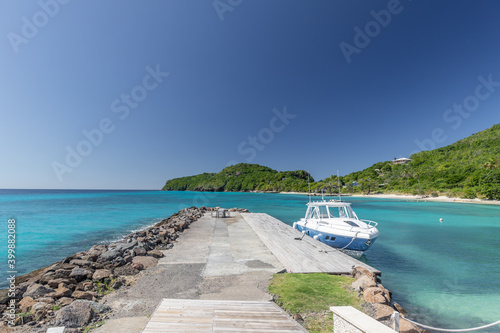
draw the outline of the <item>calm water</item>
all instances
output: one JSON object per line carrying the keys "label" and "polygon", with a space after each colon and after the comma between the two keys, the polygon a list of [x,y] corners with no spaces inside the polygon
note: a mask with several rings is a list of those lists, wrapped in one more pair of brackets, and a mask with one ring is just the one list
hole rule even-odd
{"label": "calm water", "polygon": [[[383,272],[382,283],[393,292],[395,300],[404,306],[412,314],[413,318],[428,324],[449,328],[465,328],[500,320],[500,223],[500,207],[496,206],[449,203],[429,203],[367,198],[348,198],[359,217],[378,221],[381,235],[375,244],[361,259]],[[62,259],[78,251],[86,250],[95,243],[114,241],[134,230],[146,227],[187,206],[202,206],[243,207],[255,212],[265,212],[289,224],[303,216],[307,197],[296,195],[237,193],[215,193],[136,191],[82,191],[0,190],[0,219],[4,220],[2,233],[7,236],[7,220],[14,217],[17,222],[17,271],[22,274]],[[1,237],[5,240],[0,245],[0,287],[6,287],[7,263],[7,237]],[[498,328],[483,332],[500,332]]]}

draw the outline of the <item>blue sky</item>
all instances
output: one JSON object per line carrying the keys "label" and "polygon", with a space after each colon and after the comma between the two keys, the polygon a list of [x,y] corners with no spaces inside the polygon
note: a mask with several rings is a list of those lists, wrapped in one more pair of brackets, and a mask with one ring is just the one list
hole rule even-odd
{"label": "blue sky", "polygon": [[2,105],[0,116],[0,188],[73,188],[160,189],[167,179],[206,172],[218,172],[227,165],[238,162],[258,163],[279,170],[308,169],[317,180],[337,173],[346,174],[395,157],[408,157],[412,152],[447,145],[500,122],[500,21],[498,15],[500,4],[496,1],[346,1],[242,0],[96,1],[42,0],[38,1],[1,1],[0,6],[0,98]]}

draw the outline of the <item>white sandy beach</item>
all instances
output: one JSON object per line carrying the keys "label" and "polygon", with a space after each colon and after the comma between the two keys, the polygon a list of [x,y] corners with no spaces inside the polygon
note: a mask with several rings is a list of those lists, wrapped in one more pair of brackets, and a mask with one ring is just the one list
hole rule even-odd
{"label": "white sandy beach", "polygon": [[[436,197],[417,195],[391,194],[371,194],[367,195],[357,194],[350,194],[345,196],[356,197],[362,197],[381,198],[403,200],[410,200],[428,202],[449,202],[466,203],[479,204],[500,205],[500,200],[471,199],[457,198],[450,197],[446,196],[440,196]],[[308,192],[280,192],[280,194],[295,194],[308,195]],[[322,195],[317,193],[313,196],[320,196]],[[325,196],[329,196],[327,193]]]}

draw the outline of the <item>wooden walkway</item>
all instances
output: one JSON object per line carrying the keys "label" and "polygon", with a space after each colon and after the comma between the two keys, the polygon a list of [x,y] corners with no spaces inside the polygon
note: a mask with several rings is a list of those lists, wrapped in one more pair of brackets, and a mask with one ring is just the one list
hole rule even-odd
{"label": "wooden walkway", "polygon": [[263,213],[242,213],[241,215],[253,229],[263,242],[286,268],[288,272],[295,273],[306,273],[323,272],[333,274],[349,274],[354,266],[361,266],[366,268],[376,274],[381,275],[380,271],[353,258],[346,254],[318,241],[310,237],[306,236],[301,240],[295,240],[295,238],[302,237],[302,233],[277,219]]}
{"label": "wooden walkway", "polygon": [[303,327],[292,319],[274,303],[270,302],[240,301],[219,301],[176,299],[164,299],[152,316],[143,333],[182,332],[256,332],[268,333],[279,332],[285,333],[292,332],[307,332]]}

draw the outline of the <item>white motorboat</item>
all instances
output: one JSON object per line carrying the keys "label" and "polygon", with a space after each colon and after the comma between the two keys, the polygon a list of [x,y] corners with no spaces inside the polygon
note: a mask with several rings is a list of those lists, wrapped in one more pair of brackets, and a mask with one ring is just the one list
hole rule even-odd
{"label": "white motorboat", "polygon": [[327,201],[324,200],[308,202],[305,217],[294,223],[293,227],[304,234],[322,242],[330,246],[344,250],[353,251],[359,255],[370,248],[379,236],[376,222],[368,220],[360,220],[351,207],[351,203],[333,200]]}

